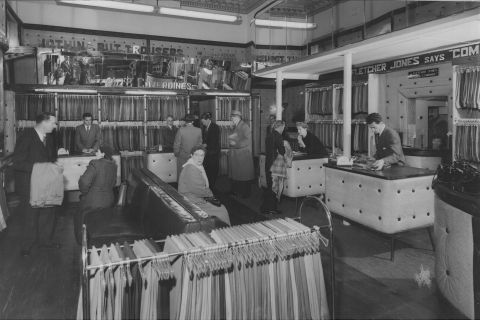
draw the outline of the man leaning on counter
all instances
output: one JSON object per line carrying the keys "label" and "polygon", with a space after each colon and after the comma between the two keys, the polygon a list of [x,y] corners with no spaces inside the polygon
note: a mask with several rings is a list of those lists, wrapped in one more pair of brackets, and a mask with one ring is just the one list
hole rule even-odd
{"label": "man leaning on counter", "polygon": [[381,170],[392,165],[405,165],[405,160],[399,135],[395,130],[387,127],[383,121],[382,116],[378,113],[372,113],[367,116],[366,122],[368,126],[373,132],[375,135],[376,152],[374,156],[376,160],[371,167],[375,170]]}

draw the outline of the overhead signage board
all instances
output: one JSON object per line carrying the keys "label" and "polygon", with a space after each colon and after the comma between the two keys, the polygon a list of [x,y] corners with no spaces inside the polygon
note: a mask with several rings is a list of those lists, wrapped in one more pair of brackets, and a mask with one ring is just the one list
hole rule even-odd
{"label": "overhead signage board", "polygon": [[413,67],[418,67],[431,65],[439,63],[448,62],[467,57],[477,56],[480,55],[480,43],[478,43],[469,45],[451,49],[436,51],[429,53],[407,57],[385,62],[354,68],[352,71],[354,75],[363,75],[371,73],[383,73],[390,72]]}

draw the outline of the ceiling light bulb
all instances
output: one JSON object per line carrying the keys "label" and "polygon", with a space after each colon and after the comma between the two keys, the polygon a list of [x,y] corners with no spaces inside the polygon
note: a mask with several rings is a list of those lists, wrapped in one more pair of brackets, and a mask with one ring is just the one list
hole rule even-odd
{"label": "ceiling light bulb", "polygon": [[152,13],[155,11],[155,7],[151,5],[148,5],[130,2],[126,2],[107,0],[57,0],[57,3],[75,5],[81,6],[98,7],[109,9],[123,10],[143,12],[148,13]]}

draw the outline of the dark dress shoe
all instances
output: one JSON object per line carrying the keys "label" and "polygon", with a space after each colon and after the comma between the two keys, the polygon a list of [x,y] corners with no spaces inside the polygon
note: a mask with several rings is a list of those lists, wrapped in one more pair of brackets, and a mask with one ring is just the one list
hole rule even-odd
{"label": "dark dress shoe", "polygon": [[24,257],[25,257],[29,256],[31,252],[30,249],[23,249],[20,251],[20,255]]}

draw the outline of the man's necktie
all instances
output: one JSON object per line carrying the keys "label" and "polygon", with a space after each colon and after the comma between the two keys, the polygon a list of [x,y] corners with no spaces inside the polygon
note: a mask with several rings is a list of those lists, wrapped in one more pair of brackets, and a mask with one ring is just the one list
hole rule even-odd
{"label": "man's necktie", "polygon": [[87,131],[86,129],[87,134],[88,134],[90,130],[90,126],[87,126]]}
{"label": "man's necktie", "polygon": [[375,145],[378,146],[379,140],[379,135],[377,132],[374,136],[375,140]]}
{"label": "man's necktie", "polygon": [[46,147],[46,136],[44,136],[42,142],[45,147]]}

